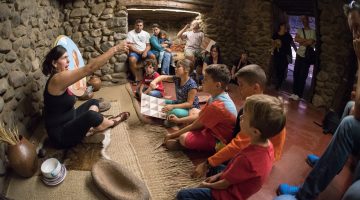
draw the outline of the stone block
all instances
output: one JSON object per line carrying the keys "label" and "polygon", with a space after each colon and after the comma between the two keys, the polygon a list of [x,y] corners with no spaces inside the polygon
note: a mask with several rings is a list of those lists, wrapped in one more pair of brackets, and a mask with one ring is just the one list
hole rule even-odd
{"label": "stone block", "polygon": [[11,100],[14,96],[15,95],[14,90],[12,87],[9,87],[3,96],[4,101],[7,102]]}
{"label": "stone block", "polygon": [[25,76],[24,72],[20,71],[13,71],[9,73],[9,78],[8,76],[9,82],[9,83],[12,87],[17,88],[24,85],[26,82],[26,74]]}
{"label": "stone block", "polygon": [[16,61],[17,57],[18,58],[16,53],[14,51],[10,51],[10,52],[6,54],[5,59],[7,62],[11,63],[15,61]]}
{"label": "stone block", "polygon": [[96,4],[92,7],[90,13],[91,11],[91,14],[98,16],[100,16],[105,8],[106,6],[106,4],[104,3],[100,3]]}
{"label": "stone block", "polygon": [[3,95],[7,90],[9,86],[8,81],[6,78],[2,78],[1,80],[0,78],[0,95]]}
{"label": "stone block", "polygon": [[115,63],[114,66],[114,71],[117,72],[125,72],[129,69],[128,68],[124,62],[120,62],[122,63]]}
{"label": "stone block", "polygon": [[76,8],[72,10],[70,14],[70,17],[73,18],[84,17],[88,15],[89,13],[89,9],[87,8]]}
{"label": "stone block", "polygon": [[0,39],[0,53],[5,54],[7,54],[12,48],[12,43],[8,40],[4,40]]}
{"label": "stone block", "polygon": [[0,34],[3,39],[8,39],[10,36],[12,28],[11,25],[11,21],[8,20],[2,23],[0,23]]}
{"label": "stone block", "polygon": [[11,14],[11,10],[9,9],[8,4],[4,3],[1,3],[0,6],[0,22],[6,21],[10,15]]}
{"label": "stone block", "polygon": [[114,42],[108,42],[110,41],[102,43],[100,47],[103,52],[105,52],[113,46],[114,46]]}

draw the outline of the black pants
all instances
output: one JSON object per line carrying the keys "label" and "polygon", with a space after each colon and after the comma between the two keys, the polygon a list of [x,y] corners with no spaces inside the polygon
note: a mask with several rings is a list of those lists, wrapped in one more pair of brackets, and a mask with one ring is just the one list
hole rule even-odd
{"label": "black pants", "polygon": [[275,56],[274,57],[274,66],[276,74],[276,80],[275,85],[276,89],[279,89],[286,78],[285,76],[288,69],[288,63],[286,55],[279,54]]}
{"label": "black pants", "polygon": [[98,100],[90,99],[78,107],[75,111],[74,118],[63,125],[63,126],[55,128],[48,132],[49,133],[49,137],[54,144],[59,148],[68,148],[80,143],[90,129],[92,127],[96,127],[100,125],[103,121],[103,116],[99,113],[88,109],[94,105],[99,106]]}
{"label": "black pants", "polygon": [[293,88],[293,93],[301,97],[303,96],[303,93],[305,85],[309,70],[310,66],[310,64],[308,64],[305,62],[305,58],[301,57],[298,55],[297,54],[294,68],[294,72],[293,77],[294,77]]}

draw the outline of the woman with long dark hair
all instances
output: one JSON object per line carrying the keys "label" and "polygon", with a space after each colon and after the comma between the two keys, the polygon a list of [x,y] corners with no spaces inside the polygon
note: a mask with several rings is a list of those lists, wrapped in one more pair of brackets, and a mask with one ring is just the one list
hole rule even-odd
{"label": "woman with long dark hair", "polygon": [[278,28],[277,32],[274,33],[272,37],[273,55],[273,64],[276,77],[275,88],[278,90],[281,86],[283,82],[286,78],[285,76],[288,69],[288,64],[292,61],[291,43],[293,43],[293,39],[292,37],[287,30],[286,25],[285,23],[281,23]]}
{"label": "woman with long dark hair", "polygon": [[124,42],[111,48],[103,54],[91,60],[83,67],[72,70],[68,70],[69,64],[68,54],[65,48],[60,45],[54,47],[46,56],[42,66],[42,71],[44,75],[49,76],[44,89],[44,108],[43,112],[46,129],[50,140],[59,148],[67,148],[75,145],[81,142],[89,131],[93,133],[97,136],[105,136],[99,132],[115,126],[129,117],[129,112],[124,112],[112,118],[106,118],[99,113],[99,102],[94,99],[87,101],[75,109],[74,106],[76,99],[74,95],[70,91],[68,87],[85,77],[92,74],[102,66],[115,54],[119,52],[123,52],[128,50],[127,43]]}
{"label": "woman with long dark hair", "polygon": [[216,44],[215,44],[211,46],[210,51],[210,55],[204,59],[203,67],[202,68],[202,74],[204,74],[206,69],[208,65],[215,64],[224,64],[221,56],[221,52],[220,47]]}

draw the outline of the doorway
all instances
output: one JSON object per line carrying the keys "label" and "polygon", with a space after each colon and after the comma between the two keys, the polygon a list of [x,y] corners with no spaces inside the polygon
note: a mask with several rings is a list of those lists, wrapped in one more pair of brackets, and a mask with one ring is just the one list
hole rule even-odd
{"label": "doorway", "polygon": [[[273,32],[275,32],[278,27],[280,23],[286,23],[288,27],[287,28],[294,41],[298,29],[303,27],[300,17],[301,15],[305,15],[309,16],[309,24],[311,29],[315,30],[316,34],[317,41],[319,41],[318,37],[319,38],[316,15],[316,2],[309,0],[295,0],[290,3],[285,0],[274,0],[273,9]],[[316,76],[318,69],[319,63],[316,61],[315,65],[311,65],[309,71],[305,84],[303,95],[302,99],[310,103],[314,94],[314,90],[316,82]],[[291,47],[292,53],[292,63],[289,63],[287,71],[287,75],[285,80],[279,90],[280,91],[290,95],[293,93],[294,70],[294,66],[296,58],[296,54],[295,50]],[[274,68],[277,66],[270,67],[271,80],[269,81],[273,82],[276,77],[274,74]],[[317,50],[319,45],[317,42],[315,49]],[[299,44],[295,42],[296,47],[298,48]],[[316,60],[319,61],[318,57]]]}

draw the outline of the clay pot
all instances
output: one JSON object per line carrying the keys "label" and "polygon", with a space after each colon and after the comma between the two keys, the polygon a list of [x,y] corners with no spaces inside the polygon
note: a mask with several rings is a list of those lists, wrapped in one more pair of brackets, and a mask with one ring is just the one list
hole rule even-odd
{"label": "clay pot", "polygon": [[99,77],[95,76],[91,76],[88,82],[88,84],[92,86],[93,88],[93,90],[94,92],[99,90],[101,87],[101,81]]}
{"label": "clay pot", "polygon": [[9,145],[8,147],[8,151],[7,153],[10,167],[19,175],[23,177],[30,177],[34,175],[37,170],[38,166],[38,160],[36,152],[36,147],[25,138],[20,135],[20,141],[18,144],[14,145]]}

